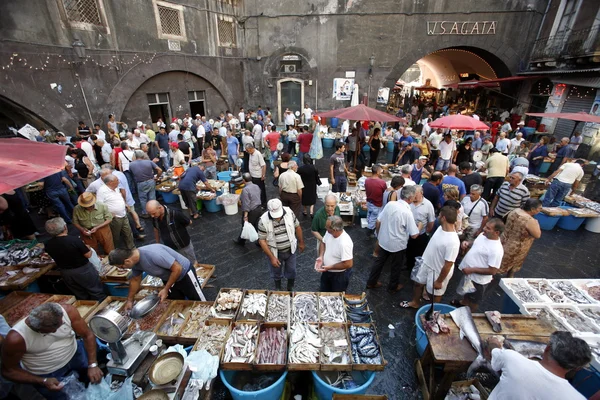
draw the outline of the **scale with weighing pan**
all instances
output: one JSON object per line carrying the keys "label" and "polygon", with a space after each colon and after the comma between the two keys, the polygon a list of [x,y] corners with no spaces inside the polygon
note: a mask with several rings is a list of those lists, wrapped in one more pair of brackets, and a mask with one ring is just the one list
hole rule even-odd
{"label": "scale with weighing pan", "polygon": [[154,332],[141,331],[137,331],[129,338],[125,340],[121,340],[127,331],[132,321],[142,318],[152,312],[161,300],[155,295],[150,295],[136,303],[127,317],[114,310],[104,309],[90,319],[89,326],[93,333],[101,340],[107,342],[111,352],[112,359],[107,364],[108,371],[116,375],[125,376],[129,376],[133,374],[136,369],[145,358],[148,353],[150,348],[157,340],[157,336]]}

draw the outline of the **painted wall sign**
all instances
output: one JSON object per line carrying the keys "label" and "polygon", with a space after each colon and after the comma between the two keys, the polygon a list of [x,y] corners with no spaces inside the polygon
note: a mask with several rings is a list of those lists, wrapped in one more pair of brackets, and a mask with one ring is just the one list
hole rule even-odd
{"label": "painted wall sign", "polygon": [[427,35],[492,35],[496,34],[496,29],[497,21],[427,21]]}

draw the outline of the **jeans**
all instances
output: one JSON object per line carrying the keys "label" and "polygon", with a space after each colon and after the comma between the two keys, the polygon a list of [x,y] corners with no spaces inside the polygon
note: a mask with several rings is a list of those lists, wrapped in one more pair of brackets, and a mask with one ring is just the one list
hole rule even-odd
{"label": "jeans", "polygon": [[435,169],[437,171],[444,171],[448,169],[451,163],[451,160],[445,160],[441,158],[440,157],[437,161]]}
{"label": "jeans", "polygon": [[299,165],[303,165],[304,164],[303,159],[304,161],[304,155],[305,153],[299,151],[297,154],[298,159],[298,163]]}
{"label": "jeans", "polygon": [[152,179],[146,181],[137,183],[138,194],[141,205],[142,210],[142,214],[147,214],[146,209],[146,205],[149,200],[156,200],[155,185],[155,181]]}
{"label": "jeans", "polygon": [[377,218],[381,210],[381,207],[376,207],[373,203],[369,202],[367,202],[367,220],[368,224],[367,228],[373,230],[375,229],[376,225]]}
{"label": "jeans", "polygon": [[545,207],[558,207],[563,200],[568,194],[572,188],[572,184],[568,184],[554,179],[546,192],[542,205]]}
{"label": "jeans", "polygon": [[[71,359],[65,366],[54,372],[49,374],[39,375],[42,377],[55,378],[59,380],[67,375],[72,371],[77,371],[81,379],[87,379],[88,359],[82,340],[77,340],[77,351]],[[47,399],[50,400],[67,400],[70,398],[62,391],[50,391],[45,386],[35,385],[37,391]]]}
{"label": "jeans", "polygon": [[52,203],[56,210],[66,223],[73,223],[71,218],[73,211],[74,207],[71,201],[68,191],[64,188],[58,190],[45,192],[47,196]]}
{"label": "jeans", "polygon": [[347,180],[346,176],[334,176],[335,180],[335,182],[332,186],[332,192],[346,192],[347,186]]}
{"label": "jeans", "polygon": [[272,279],[276,281],[281,280],[284,276],[287,280],[296,278],[296,255],[294,252],[293,254],[289,251],[278,251],[278,255],[277,257],[281,264],[280,267],[273,267],[269,258],[267,256],[267,260],[270,270],[270,274]]}
{"label": "jeans", "polygon": [[126,176],[131,193],[134,194],[136,193],[136,185],[133,173],[129,170],[123,172],[125,175]]}

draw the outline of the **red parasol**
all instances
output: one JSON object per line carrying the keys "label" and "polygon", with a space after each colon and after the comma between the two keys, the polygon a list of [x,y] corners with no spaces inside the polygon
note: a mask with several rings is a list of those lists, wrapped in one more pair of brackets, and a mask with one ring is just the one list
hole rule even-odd
{"label": "red parasol", "polygon": [[525,113],[527,115],[535,117],[558,118],[566,119],[576,121],[596,123],[600,123],[600,116],[593,115],[582,111],[583,112],[571,113]]}
{"label": "red parasol", "polygon": [[351,120],[366,121],[389,122],[406,122],[406,120],[364,105],[363,103],[355,106],[345,108],[316,114],[318,117],[325,118],[337,118]]}
{"label": "red parasol", "polygon": [[428,124],[432,128],[456,129],[461,130],[486,130],[490,129],[487,125],[480,121],[472,117],[458,114],[439,118]]}
{"label": "red parasol", "polygon": [[11,138],[7,139],[0,139],[0,194],[2,194],[53,174],[64,169],[65,165],[65,156],[67,147],[53,144],[34,142],[18,138]]}

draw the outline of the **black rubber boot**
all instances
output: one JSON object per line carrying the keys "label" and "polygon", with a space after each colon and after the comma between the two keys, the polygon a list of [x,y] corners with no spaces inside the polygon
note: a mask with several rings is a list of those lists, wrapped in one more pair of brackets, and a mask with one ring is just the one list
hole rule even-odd
{"label": "black rubber boot", "polygon": [[293,291],[293,290],[295,279],[288,279],[287,282],[287,291]]}
{"label": "black rubber boot", "polygon": [[275,280],[274,283],[275,281],[275,286],[276,290],[279,290],[280,292],[281,288],[281,280]]}

